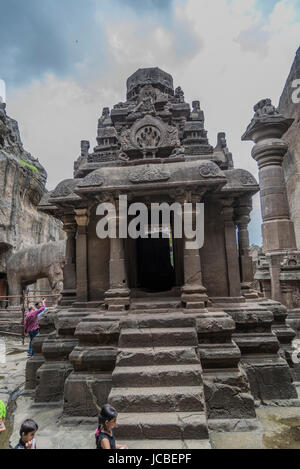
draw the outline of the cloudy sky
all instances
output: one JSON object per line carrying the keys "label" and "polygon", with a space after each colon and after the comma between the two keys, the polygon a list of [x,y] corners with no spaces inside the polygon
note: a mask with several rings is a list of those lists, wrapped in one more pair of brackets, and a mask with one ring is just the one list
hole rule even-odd
{"label": "cloudy sky", "polygon": [[[80,140],[87,139],[95,146],[97,120],[104,106],[110,107],[125,98],[125,79],[139,67],[157,66],[173,74],[175,85],[183,87],[187,101],[199,99],[204,110],[211,144],[215,145],[217,132],[226,131],[229,147],[233,153],[236,166],[248,169],[257,175],[256,163],[250,158],[252,143],[242,143],[240,138],[253,115],[253,105],[261,98],[270,97],[277,105],[300,41],[300,0],[40,0],[0,0],[0,78],[6,82],[7,113],[18,120],[25,148],[38,158],[48,172],[48,188],[52,189],[62,179],[72,177],[73,163],[80,153]],[[260,221],[259,198],[255,197],[250,234],[252,243],[260,243]]]}

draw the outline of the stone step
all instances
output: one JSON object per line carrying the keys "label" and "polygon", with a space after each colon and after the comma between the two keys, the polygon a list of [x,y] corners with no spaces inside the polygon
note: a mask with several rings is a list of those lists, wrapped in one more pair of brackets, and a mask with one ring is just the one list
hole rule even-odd
{"label": "stone step", "polygon": [[233,339],[236,343],[243,354],[247,354],[264,353],[277,353],[279,349],[279,343],[277,338],[274,333],[259,333],[255,334],[253,333],[249,333],[245,334],[236,332],[233,336]]}
{"label": "stone step", "polygon": [[148,439],[152,439],[156,440],[161,439],[193,439],[204,440],[208,438],[208,427],[205,412],[167,413],[160,413],[120,413],[118,416],[118,423],[114,432],[117,439],[127,439],[130,435],[130,439],[139,440]]}
{"label": "stone step", "polygon": [[120,325],[121,329],[140,328],[191,328],[196,327],[196,319],[194,315],[189,316],[184,314],[180,312],[175,312],[166,314],[154,315],[149,313],[145,314],[136,315],[135,313],[121,320]]}
{"label": "stone step", "polygon": [[13,324],[22,325],[22,318],[18,319],[14,318],[0,318],[0,325],[6,325]]}
{"label": "stone step", "polygon": [[97,313],[101,311],[100,308],[80,308],[71,306],[73,307],[69,308],[68,307],[68,312],[76,312],[80,313],[84,311],[84,313],[92,314],[93,313]]}
{"label": "stone step", "polygon": [[169,314],[179,311],[177,312],[182,312],[182,310],[173,308],[160,308],[150,309],[152,310],[145,308],[140,308],[138,309],[130,310],[130,314],[138,315],[147,314],[154,314],[152,315],[161,314]]}
{"label": "stone step", "polygon": [[71,306],[74,302],[74,300],[72,299],[62,299],[59,304],[61,306],[67,307]]}
{"label": "stone step", "polygon": [[[188,450],[192,449],[205,450],[211,450],[211,445],[209,440],[197,440],[199,439],[183,440],[180,439],[176,440],[151,440],[131,440],[127,438],[122,441],[117,442],[122,444],[127,444],[130,450],[141,450],[139,449],[148,450]],[[160,455],[160,461],[162,461],[162,455]],[[151,458],[150,460],[151,464],[152,462]]]}
{"label": "stone step", "polygon": [[162,300],[158,298],[156,299],[158,300],[154,299],[148,300],[150,299],[136,300],[132,301],[131,305],[130,307],[131,311],[138,310],[145,310],[162,309],[171,309],[178,308],[182,307],[181,301],[178,299],[166,299]]}
{"label": "stone step", "polygon": [[109,403],[121,413],[140,412],[158,412],[158,420],[161,412],[201,412],[205,410],[204,395],[202,386],[186,386],[184,387],[175,387],[155,388],[151,387],[145,388],[113,388],[109,396]]}
{"label": "stone step", "polygon": [[22,318],[22,313],[6,312],[4,313],[0,313],[0,321],[15,320],[21,320]]}
{"label": "stone step", "polygon": [[161,328],[163,329],[157,328],[152,329],[148,328],[142,328],[138,329],[122,329],[119,340],[119,348],[128,347],[157,347],[162,345],[167,346],[197,346],[198,342],[196,328]]}
{"label": "stone step", "polygon": [[288,326],[284,325],[274,325],[273,327],[272,325],[272,330],[276,335],[278,339],[281,343],[285,343],[290,344],[291,341],[296,337],[296,333],[293,329]]}
{"label": "stone step", "polygon": [[175,365],[155,366],[123,367],[117,366],[112,374],[113,386],[118,387],[137,387],[182,386],[200,386],[203,384],[202,377],[202,370],[200,364],[192,365],[179,365],[181,366]]}
{"label": "stone step", "polygon": [[119,350],[116,364],[119,366],[132,366],[171,365],[175,363],[179,365],[188,364],[199,364],[200,362],[199,358],[196,353],[196,347],[149,347],[147,348],[123,348]]}

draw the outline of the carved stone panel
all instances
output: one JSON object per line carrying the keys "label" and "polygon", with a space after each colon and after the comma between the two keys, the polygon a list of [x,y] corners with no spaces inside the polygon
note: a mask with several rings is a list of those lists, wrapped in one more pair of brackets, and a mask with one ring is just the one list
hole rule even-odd
{"label": "carved stone panel", "polygon": [[154,182],[159,182],[166,181],[170,179],[170,172],[162,168],[157,165],[147,165],[132,171],[129,176],[129,180],[133,183],[137,184],[141,183]]}
{"label": "carved stone panel", "polygon": [[209,177],[215,177],[219,176],[219,170],[218,166],[213,163],[206,163],[201,166],[199,171],[201,176],[204,177],[208,178]]}

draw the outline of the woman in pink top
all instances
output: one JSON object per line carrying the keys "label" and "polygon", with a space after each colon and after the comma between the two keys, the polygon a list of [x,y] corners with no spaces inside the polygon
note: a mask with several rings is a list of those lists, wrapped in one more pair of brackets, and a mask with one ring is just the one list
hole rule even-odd
{"label": "woman in pink top", "polygon": [[45,312],[46,306],[45,302],[45,298],[43,298],[42,302],[37,303],[35,304],[35,308],[31,307],[25,319],[24,327],[25,333],[29,335],[30,341],[29,345],[28,356],[31,358],[34,354],[34,352],[32,348],[32,342],[34,338],[38,335],[39,331],[38,319],[41,314]]}

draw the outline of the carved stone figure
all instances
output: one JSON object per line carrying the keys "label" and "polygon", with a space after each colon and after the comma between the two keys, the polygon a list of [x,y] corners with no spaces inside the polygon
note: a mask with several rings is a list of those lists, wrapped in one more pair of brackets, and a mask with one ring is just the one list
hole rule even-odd
{"label": "carved stone figure", "polygon": [[272,104],[271,100],[269,99],[264,99],[260,101],[254,106],[255,118],[260,118],[264,116],[270,116],[279,115],[279,111]]}
{"label": "carved stone figure", "polygon": [[184,93],[181,87],[180,86],[176,88],[175,93],[175,99],[180,103],[184,103]]}

